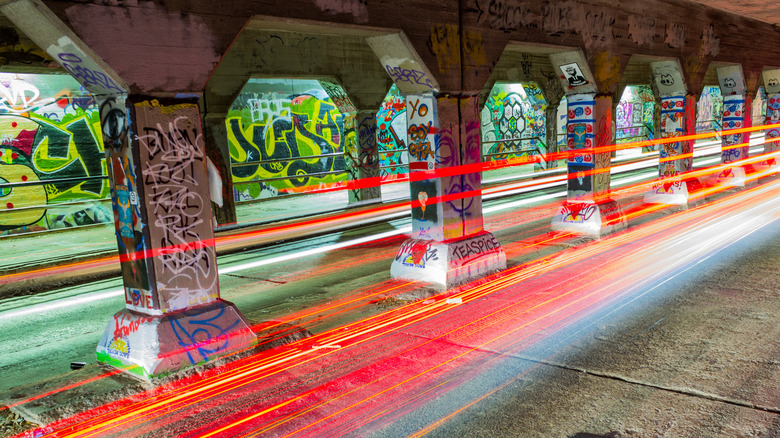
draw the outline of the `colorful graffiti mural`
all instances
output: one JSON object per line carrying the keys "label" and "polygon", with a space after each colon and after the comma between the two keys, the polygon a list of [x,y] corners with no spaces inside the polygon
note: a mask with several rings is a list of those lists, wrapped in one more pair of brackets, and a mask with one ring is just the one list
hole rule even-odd
{"label": "colorful graffiti mural", "polygon": [[615,139],[618,144],[652,139],[654,134],[654,124],[656,104],[655,99],[650,86],[641,85],[639,86],[627,86],[616,107],[615,118],[615,124],[616,132]]}
{"label": "colorful graffiti mural", "polygon": [[104,156],[99,114],[94,100],[70,76],[56,75],[40,75],[0,74],[0,235],[29,232],[111,222],[112,216],[107,201],[110,192]]}
{"label": "colorful graffiti mural", "polygon": [[515,84],[497,83],[493,88],[486,102],[481,114],[483,155],[486,161],[491,160],[504,160],[526,156],[533,157],[535,171],[545,168],[544,157],[547,151],[546,142],[546,102],[539,87],[535,84]]}
{"label": "colorful graffiti mural", "polygon": [[377,125],[381,180],[391,180],[401,175],[407,174],[409,161],[406,143],[406,100],[394,84],[386,96],[377,114]]}
{"label": "colorful graffiti mural", "polygon": [[317,81],[301,80],[252,80],[245,87],[231,109],[226,120],[236,202],[247,201],[289,193],[312,191],[340,184],[347,180],[344,152],[347,144],[355,141],[354,124],[347,122]]}
{"label": "colorful graffiti mural", "polygon": [[697,119],[696,128],[697,132],[720,131],[720,121],[723,110],[723,98],[719,86],[705,86],[699,99],[697,111]]}

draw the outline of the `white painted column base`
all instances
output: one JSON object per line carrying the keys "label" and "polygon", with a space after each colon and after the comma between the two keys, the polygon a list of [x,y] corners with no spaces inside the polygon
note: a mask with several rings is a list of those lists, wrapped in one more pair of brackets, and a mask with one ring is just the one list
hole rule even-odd
{"label": "white painted column base", "polygon": [[668,182],[658,181],[653,183],[652,189],[644,195],[644,202],[651,204],[684,205],[688,205],[689,195],[688,186],[686,181],[678,180],[679,181]]}
{"label": "white painted column base", "polygon": [[148,380],[213,360],[226,354],[250,347],[256,342],[256,338],[243,316],[233,304],[221,300],[212,303],[163,315],[146,315],[127,309],[117,312],[107,327],[97,347],[97,355],[98,361],[117,367]]}
{"label": "white painted column base", "polygon": [[714,185],[719,185],[735,187],[745,187],[746,183],[746,174],[744,168],[740,166],[734,166],[716,175],[715,178]]}
{"label": "white painted column base", "polygon": [[406,240],[401,246],[391,266],[391,278],[426,282],[430,283],[438,289],[449,289],[468,282],[499,271],[506,268],[506,256],[500,244],[492,233],[484,231],[468,237],[444,241],[424,240],[411,238]]}
{"label": "white painted column base", "polygon": [[593,202],[568,202],[559,207],[557,214],[552,219],[551,227],[553,231],[561,231],[596,238],[627,228],[627,221],[618,203],[612,200],[597,204]]}

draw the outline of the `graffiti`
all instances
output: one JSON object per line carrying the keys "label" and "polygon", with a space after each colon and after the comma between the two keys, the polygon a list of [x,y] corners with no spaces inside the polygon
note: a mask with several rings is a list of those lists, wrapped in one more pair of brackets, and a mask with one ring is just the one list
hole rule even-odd
{"label": "graffiti", "polygon": [[409,147],[410,165],[414,162],[423,163],[415,168],[426,170],[432,170],[437,157],[437,148],[438,148],[436,136],[438,130],[434,123],[436,105],[432,96],[426,95],[421,96],[408,96],[406,101],[407,109],[407,139]]}
{"label": "graffiti", "polygon": [[[264,94],[262,100],[269,103],[259,106],[260,111],[249,108],[239,99],[229,113],[226,122],[230,152],[236,200],[254,199],[297,190],[313,190],[312,182],[327,183],[341,182],[346,178],[344,174],[326,174],[330,172],[343,172],[346,168],[345,156],[336,154],[345,151],[356,135],[353,127],[345,126],[344,117],[326,94],[321,100],[312,91],[288,96]],[[247,101],[258,100],[252,95]]]}
{"label": "graffiti", "polygon": [[[685,132],[685,128],[683,124],[685,112],[685,96],[667,96],[661,98],[661,121],[660,125],[662,138],[670,138],[683,136]],[[667,177],[676,176],[685,171],[686,163],[685,159],[662,163],[659,167],[659,175]],[[679,155],[683,153],[684,146],[683,142],[670,142],[664,143],[660,150],[660,158],[662,159]]]}
{"label": "graffiti", "polygon": [[100,111],[102,123],[102,129],[104,137],[110,140],[109,145],[116,145],[127,134],[127,119],[124,106],[118,105],[116,98],[107,98],[101,105]]}
{"label": "graffiti", "polygon": [[484,153],[487,160],[503,160],[521,157],[530,157],[534,163],[534,167],[538,170],[544,167],[544,162],[546,131],[545,125],[546,119],[546,104],[540,90],[536,84],[523,84],[522,93],[513,91],[517,85],[509,84],[505,85],[496,85],[487,100],[482,112],[482,142],[484,146]]}
{"label": "graffiti", "polygon": [[585,15],[585,21],[586,25],[582,27],[582,34],[584,43],[588,48],[593,42],[598,41],[602,42],[612,37],[612,27],[616,21],[614,17],[604,12],[595,12],[588,10]]}
{"label": "graffiti", "polygon": [[[9,109],[9,100],[5,101],[4,113],[0,114],[0,232],[4,234],[91,224],[110,221],[109,213],[98,203],[109,194],[108,182],[100,178],[105,174],[98,113],[93,108],[89,112],[79,108],[72,112],[64,113],[61,109],[67,105],[67,100],[57,101],[49,98],[39,99],[37,93],[34,99],[26,98],[22,101],[15,101],[28,109],[34,104],[46,104],[24,115],[16,115],[18,107]],[[52,209],[57,203],[82,200],[83,204],[62,209]],[[38,114],[44,113],[61,118],[61,123]],[[17,89],[31,90],[34,85],[22,86],[16,83]]]}
{"label": "graffiti", "polygon": [[588,203],[566,203],[561,208],[561,216],[563,216],[563,222],[572,223],[582,223],[591,219],[598,210],[598,206],[596,204]]}
{"label": "graffiti", "polygon": [[685,26],[680,25],[672,23],[666,24],[664,42],[668,47],[673,48],[679,48],[684,47],[685,43],[686,33],[687,31]]}
{"label": "graffiti", "polygon": [[616,86],[620,80],[621,72],[621,68],[620,59],[612,53],[605,51],[596,55],[594,60],[595,66],[594,75],[597,83],[598,83],[601,91],[608,91]]}
{"label": "graffiti", "polygon": [[208,192],[204,154],[203,135],[200,128],[198,108],[193,104],[161,106],[157,101],[135,103],[138,122],[137,132],[146,200],[149,234],[154,248],[160,248],[158,256],[151,258],[156,266],[156,278],[161,309],[165,312],[185,308],[212,301],[218,297],[215,249],[210,241],[212,234],[210,215],[207,209]]}
{"label": "graffiti", "polygon": [[[599,96],[596,98],[594,111],[599,115],[598,124],[596,130],[595,147],[604,147],[612,144],[612,101],[611,97]],[[609,195],[610,185],[610,174],[609,170],[610,166],[611,156],[610,152],[594,153],[594,164],[595,172],[593,178],[593,185],[594,196],[598,199]]]}
{"label": "graffiti", "polygon": [[40,98],[40,91],[36,86],[29,82],[17,79],[13,79],[9,81],[0,81],[0,111],[21,114],[42,106],[47,105],[55,101],[54,97]]}
{"label": "graffiti", "polygon": [[455,243],[449,246],[450,253],[458,259],[468,259],[473,260],[501,249],[501,245],[492,234],[487,233],[475,238]]}
{"label": "graffiti", "polygon": [[443,72],[451,68],[456,67],[460,64],[460,45],[457,27],[453,24],[439,24],[431,27],[430,40],[430,47],[432,51],[436,55],[438,63],[439,71]]}
{"label": "graffiti", "polygon": [[439,259],[437,248],[432,245],[433,241],[423,241],[411,239],[404,242],[396,255],[395,260],[400,262],[405,266],[421,268],[425,268],[427,262]]}
{"label": "graffiti", "polygon": [[432,89],[434,86],[432,80],[423,72],[413,69],[407,69],[400,67],[395,67],[388,65],[385,66],[387,72],[395,82],[406,82],[413,84],[422,85]]}
{"label": "graffiti", "polygon": [[[379,167],[377,139],[377,120],[374,112],[359,112],[356,117],[349,117],[345,119],[350,124],[357,123],[357,139],[348,144],[348,156],[349,161],[347,169],[350,175],[350,180],[366,179],[379,177]],[[350,189],[350,202],[381,198],[380,186],[373,183],[368,187]]]}
{"label": "graffiti", "polygon": [[570,29],[574,28],[573,22],[579,18],[579,14],[575,12],[573,6],[566,4],[562,5],[556,2],[545,1],[542,5],[542,21],[543,27],[548,34],[552,36],[557,36],[565,34]]}
{"label": "graffiti", "polygon": [[378,130],[377,139],[379,151],[381,175],[384,179],[398,174],[407,173],[407,169],[404,165],[408,164],[408,154],[406,146],[406,102],[397,87],[393,85],[384,100],[377,114],[377,126]]}
{"label": "graffiti", "polygon": [[[533,16],[529,8],[524,8],[511,1],[505,0],[490,0],[486,10],[482,10],[478,0],[476,6],[479,13],[480,22],[486,19],[490,28],[508,32],[529,24],[530,22],[527,18]],[[485,18],[482,18],[483,14]]]}
{"label": "graffiti", "polygon": [[[191,364],[195,364],[209,360],[212,356],[228,349],[230,342],[230,333],[232,329],[239,327],[241,321],[236,315],[234,320],[229,319],[231,315],[225,315],[225,308],[221,306],[218,310],[210,309],[206,311],[198,310],[185,311],[186,318],[171,318],[169,322],[172,330],[176,337],[178,344],[185,349]],[[199,356],[195,355],[196,351]]]}
{"label": "graffiti", "polygon": [[317,7],[321,10],[330,14],[349,14],[353,16],[356,22],[363,23],[367,22],[369,19],[368,9],[366,0],[316,0],[315,3]]}
{"label": "graffiti", "polygon": [[704,87],[698,103],[697,112],[697,130],[702,131],[710,131],[716,128],[715,121],[720,118],[723,110],[723,98],[719,87],[715,86]]}
{"label": "graffiti", "polygon": [[339,85],[328,81],[321,81],[319,83],[332,103],[333,103],[340,113],[353,113],[357,111],[354,105],[347,95],[343,88]]}
{"label": "graffiti", "polygon": [[654,17],[631,15],[628,20],[628,27],[629,37],[635,44],[640,45],[651,44],[655,36],[656,21]]}
{"label": "graffiti", "polygon": [[119,313],[114,315],[114,319],[115,327],[113,333],[113,339],[118,339],[126,337],[136,332],[142,324],[153,321],[153,318],[136,316],[136,315],[124,312]]}
{"label": "graffiti", "polygon": [[99,70],[97,66],[93,64],[91,60],[85,60],[74,53],[61,53],[57,55],[60,63],[70,75],[82,84],[86,88],[99,94],[110,94],[123,93],[124,91],[116,82],[103,72]]}
{"label": "graffiti", "polygon": [[487,65],[487,57],[486,55],[481,32],[479,30],[463,29],[463,51],[466,59],[465,60],[469,65],[478,66],[482,66]]}
{"label": "graffiti", "polygon": [[[765,122],[768,125],[774,125],[780,123],[780,94],[771,94],[768,96],[766,109]],[[780,130],[773,128],[766,131],[766,141],[764,149],[764,154],[768,154],[780,150]],[[777,161],[775,157],[772,157],[767,160],[767,165],[774,165]]]}
{"label": "graffiti", "polygon": [[713,25],[709,25],[701,34],[701,56],[708,56],[717,57],[719,53],[720,49],[720,38],[716,34]]}

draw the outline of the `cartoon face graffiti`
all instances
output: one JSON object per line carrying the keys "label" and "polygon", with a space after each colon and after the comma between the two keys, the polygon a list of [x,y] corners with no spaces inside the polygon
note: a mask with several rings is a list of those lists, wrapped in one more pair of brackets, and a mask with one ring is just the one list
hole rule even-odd
{"label": "cartoon face graffiti", "polygon": [[672,86],[675,82],[673,77],[669,74],[662,74],[660,80],[660,84],[664,86]]}
{"label": "cartoon face graffiti", "polygon": [[723,87],[726,88],[732,89],[736,87],[737,85],[735,79],[728,77],[729,78],[725,78],[723,82]]}
{"label": "cartoon face graffiti", "polygon": [[780,80],[777,79],[779,78],[770,78],[767,83],[768,86],[771,87],[776,87],[780,86]]}

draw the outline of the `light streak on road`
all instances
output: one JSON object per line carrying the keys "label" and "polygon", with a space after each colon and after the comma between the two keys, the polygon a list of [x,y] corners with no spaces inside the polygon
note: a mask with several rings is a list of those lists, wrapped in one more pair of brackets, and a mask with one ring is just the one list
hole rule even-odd
{"label": "light streak on road", "polygon": [[[241,359],[216,370],[206,370],[202,378],[189,378],[55,424],[53,428],[65,427],[61,436],[130,435],[160,427],[187,436],[249,436],[260,433],[289,434],[338,434],[356,430],[367,431],[386,425],[386,419],[393,419],[486,369],[491,362],[500,360],[565,327],[571,321],[598,314],[606,304],[629,300],[653,290],[654,284],[741,238],[776,220],[780,207],[775,201],[780,193],[780,182],[774,181],[724,197],[719,200],[571,250],[529,262],[462,289],[454,295],[443,295],[427,301],[411,303],[259,355]],[[223,396],[233,401],[229,404],[220,404]],[[621,258],[621,265],[606,263]],[[199,412],[196,422],[191,410]],[[451,304],[456,297],[461,304]]]}

